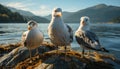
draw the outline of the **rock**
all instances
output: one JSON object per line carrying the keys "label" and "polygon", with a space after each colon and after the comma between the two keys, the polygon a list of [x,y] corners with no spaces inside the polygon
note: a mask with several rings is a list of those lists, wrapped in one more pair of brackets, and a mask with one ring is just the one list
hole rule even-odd
{"label": "rock", "polygon": [[[24,60],[25,59],[29,57],[29,52],[27,48],[22,46],[20,47],[19,47],[15,49],[8,54],[0,58],[0,66],[3,66],[8,67],[6,66],[11,66],[11,67],[15,65],[19,62]],[[32,52],[32,56],[34,51],[34,49]]]}
{"label": "rock", "polygon": [[22,46],[21,42],[17,43],[9,44],[0,44],[0,57],[4,56],[4,54],[6,54],[10,52],[14,49],[20,46]]}
{"label": "rock", "polygon": [[[19,47],[18,47],[14,49],[9,53],[0,58],[0,68],[1,66],[4,67],[13,67],[18,63],[28,58],[29,58],[29,51],[26,47],[22,46],[21,46]],[[39,54],[42,54],[43,53],[51,50],[49,46],[41,46],[37,49],[39,49]],[[33,57],[34,56],[36,55],[36,49],[33,49],[31,53]]]}
{"label": "rock", "polygon": [[[79,59],[73,56],[68,56],[68,54],[65,58],[65,55],[61,53],[62,54],[56,55],[52,55],[45,60],[42,64],[38,65],[35,69],[84,69],[86,65],[86,63],[81,62]],[[50,52],[49,55],[54,53]]]}
{"label": "rock", "polygon": [[[1,49],[1,50],[5,51],[8,50],[6,51],[4,56],[0,57],[0,69],[102,69],[100,68],[107,69],[115,69],[113,68],[115,65],[119,66],[120,64],[120,60],[117,60],[115,57],[108,54],[98,53],[92,53],[88,56],[86,53],[84,58],[81,58],[81,52],[79,52],[72,50],[67,50],[66,57],[65,55],[65,51],[62,49],[56,50],[55,46],[53,46],[53,45],[46,42],[47,43],[45,43],[38,48],[39,50],[39,55],[36,55],[36,49],[33,49],[32,52],[32,61],[33,59],[32,63],[30,63],[29,52],[27,48],[23,46],[19,46],[19,44],[16,48],[16,45],[10,45],[12,46],[11,48],[8,44],[8,47],[3,48],[2,46]],[[3,53],[1,54],[5,53],[1,51],[0,54]]]}
{"label": "rock", "polygon": [[[90,56],[86,55],[85,56],[84,58],[81,58],[81,53],[77,52],[72,50],[73,51],[67,51],[66,57],[65,54],[64,50],[58,50],[60,51],[54,50],[51,51],[46,52],[41,55],[40,54],[40,58],[37,58],[37,56],[32,57],[32,59],[34,59],[32,63],[29,63],[30,60],[25,60],[22,62],[18,63],[15,67],[15,69],[28,69],[26,68],[31,69],[102,69],[100,68],[107,69],[115,69],[113,68],[114,66],[111,62],[111,61],[114,62],[109,55],[97,54],[92,53]],[[114,60],[118,61],[115,59],[114,59]],[[109,62],[110,59],[110,64]]]}

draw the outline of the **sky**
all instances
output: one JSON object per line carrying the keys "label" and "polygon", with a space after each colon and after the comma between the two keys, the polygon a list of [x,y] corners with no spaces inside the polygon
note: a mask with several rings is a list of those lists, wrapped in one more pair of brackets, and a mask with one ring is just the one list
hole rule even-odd
{"label": "sky", "polygon": [[56,7],[58,7],[62,8],[63,11],[74,12],[78,11],[79,10],[80,10],[93,6],[100,4],[104,4],[108,5],[119,6],[120,8],[120,0],[0,0],[0,4],[11,7],[16,8],[22,10],[24,10],[29,11],[36,15],[43,16],[45,16],[51,14],[52,9]]}

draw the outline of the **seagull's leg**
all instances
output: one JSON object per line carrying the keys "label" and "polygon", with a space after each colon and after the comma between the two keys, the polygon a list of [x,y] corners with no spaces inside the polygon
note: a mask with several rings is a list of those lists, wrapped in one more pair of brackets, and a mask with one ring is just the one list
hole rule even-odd
{"label": "seagull's leg", "polygon": [[88,50],[88,56],[90,56],[90,52],[92,51]]}
{"label": "seagull's leg", "polygon": [[56,48],[56,55],[55,56],[57,57],[59,53],[58,48],[58,46],[56,46],[57,50]]}
{"label": "seagull's leg", "polygon": [[58,47],[57,45],[57,49],[56,53],[58,54]]}
{"label": "seagull's leg", "polygon": [[67,49],[66,45],[64,48],[65,48],[65,61],[66,61]]}
{"label": "seagull's leg", "polygon": [[84,47],[82,51],[82,56],[81,56],[83,59],[84,55]]}
{"label": "seagull's leg", "polygon": [[71,51],[71,44],[67,47],[69,47],[68,50]]}
{"label": "seagull's leg", "polygon": [[37,48],[36,51],[36,55],[38,55],[37,59],[38,58],[40,57],[39,54],[39,48]]}
{"label": "seagull's leg", "polygon": [[30,63],[32,63],[31,51],[30,47],[29,49],[29,53],[30,57]]}
{"label": "seagull's leg", "polygon": [[67,47],[65,46],[65,56],[66,54],[67,49],[66,51]]}
{"label": "seagull's leg", "polygon": [[37,50],[36,53],[37,54],[39,55],[39,48],[35,49]]}

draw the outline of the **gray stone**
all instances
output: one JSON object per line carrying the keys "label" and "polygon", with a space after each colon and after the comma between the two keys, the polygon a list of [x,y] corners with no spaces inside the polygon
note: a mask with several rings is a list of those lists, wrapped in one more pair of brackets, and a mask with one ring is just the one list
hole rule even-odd
{"label": "gray stone", "polygon": [[53,57],[53,55],[50,57],[45,61],[41,64],[36,67],[35,69],[84,69],[86,65],[87,64],[80,61],[81,60],[75,61],[73,60],[78,59],[76,58],[68,57],[66,58],[70,60],[65,60],[65,56],[61,55],[54,55]]}
{"label": "gray stone", "polygon": [[[18,63],[30,57],[29,55],[29,51],[26,47],[22,46],[18,47],[14,49],[9,53],[0,58],[0,68],[1,66],[5,67],[9,66],[13,67]],[[41,54],[50,50],[49,47],[45,46],[41,46],[37,49],[39,50],[39,54]],[[32,49],[34,50],[31,50],[31,55],[34,56],[36,55],[36,49]]]}

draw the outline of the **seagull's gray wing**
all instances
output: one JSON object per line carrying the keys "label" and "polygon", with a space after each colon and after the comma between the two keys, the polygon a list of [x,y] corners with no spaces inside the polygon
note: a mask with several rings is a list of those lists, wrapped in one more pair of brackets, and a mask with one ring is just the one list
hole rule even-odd
{"label": "seagull's gray wing", "polygon": [[79,35],[75,35],[77,42],[81,45],[86,47],[87,48],[95,50],[100,49],[100,45],[98,37],[96,36],[97,35],[90,31],[83,31],[85,32],[80,31],[76,33]]}
{"label": "seagull's gray wing", "polygon": [[92,42],[90,43],[95,43],[96,41],[99,45],[100,44],[99,41],[99,39],[96,35],[96,34],[91,31],[85,31],[85,34],[87,38]]}
{"label": "seagull's gray wing", "polygon": [[73,32],[72,28],[68,25],[66,23],[66,25],[68,29],[68,31],[70,35],[71,43],[73,40]]}

